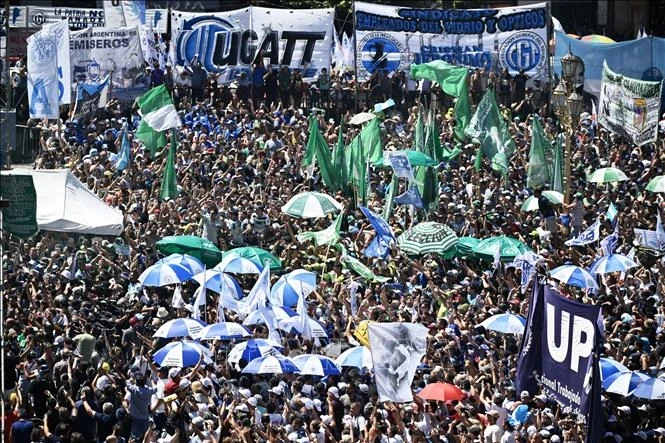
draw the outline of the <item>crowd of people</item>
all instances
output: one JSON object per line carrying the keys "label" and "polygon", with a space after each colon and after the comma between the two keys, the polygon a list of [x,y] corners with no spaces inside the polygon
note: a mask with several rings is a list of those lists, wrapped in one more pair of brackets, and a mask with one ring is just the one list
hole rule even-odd
{"label": "crowd of people", "polygon": [[[171,69],[152,75],[153,86],[164,82],[172,93],[181,117],[176,155],[178,197],[164,202],[159,199],[168,146],[153,155],[133,134],[140,120],[136,109],[112,102],[89,121],[65,120],[62,125],[32,122],[43,127],[42,152],[34,166],[39,169],[68,168],[108,205],[124,212],[124,230],[118,239],[44,231],[27,241],[5,235],[4,327],[5,437],[10,442],[396,442],[500,443],[523,442],[582,442],[587,433],[585,422],[544,395],[516,391],[514,382],[520,337],[483,330],[479,322],[496,313],[527,314],[529,296],[521,291],[519,270],[468,257],[407,256],[394,247],[387,259],[366,258],[362,252],[375,235],[351,194],[333,194],[345,207],[340,243],[387,283],[363,280],[343,265],[340,250],[297,241],[297,234],[328,228],[333,218],[302,219],[283,214],[280,208],[294,195],[307,190],[331,193],[323,184],[317,167],[311,175],[301,167],[308,136],[308,115],[314,112],[327,143],[335,145],[341,123],[347,145],[361,129],[347,123],[353,114],[353,95],[342,97],[333,91],[354,88],[353,75],[322,73],[315,86],[317,101],[303,107],[301,78],[288,70],[256,67],[251,76],[224,87],[195,63],[190,74]],[[161,257],[154,244],[166,235],[201,235],[204,217],[208,226],[207,235],[222,251],[246,245],[262,247],[281,259],[284,272],[304,268],[319,275],[316,291],[309,296],[309,314],[325,325],[330,340],[320,344],[293,334],[284,335],[284,355],[337,352],[359,343],[353,333],[362,320],[416,322],[428,327],[427,350],[413,382],[413,403],[379,402],[371,369],[343,368],[341,376],[248,375],[226,360],[232,343],[217,341],[211,344],[212,359],[188,368],[155,366],[151,355],[169,341],[152,335],[163,322],[191,314],[172,305],[173,287],[137,287],[139,274]],[[526,183],[532,120],[538,118],[552,140],[560,130],[547,106],[546,91],[530,80],[475,70],[469,77],[472,104],[489,88],[495,92],[516,145],[506,180],[493,172],[486,163],[478,172],[474,167],[477,145],[461,143],[459,156],[437,166],[438,204],[430,212],[396,205],[388,221],[397,236],[424,219],[449,225],[459,236],[482,238],[504,234],[520,239],[541,256],[539,277],[547,280],[547,271],[568,262],[587,267],[599,253],[596,244],[570,248],[563,243],[600,219],[602,238],[615,229],[605,215],[611,202],[617,209],[621,252],[626,253],[634,246],[633,228],[655,229],[658,211],[665,215],[663,195],[645,192],[645,183],[665,170],[665,115],[657,142],[638,147],[596,125],[586,109],[572,137],[571,205],[543,204],[538,212],[522,212],[521,205],[534,192]],[[652,376],[662,375],[665,352],[665,265],[657,251],[639,251],[640,266],[624,275],[605,275],[597,295],[548,279],[565,297],[602,306],[605,328],[604,355]],[[414,148],[419,106],[431,106],[443,146],[456,146],[451,98],[437,91],[437,100],[430,99],[437,86],[398,75],[377,74],[368,84],[372,93],[359,110],[391,97],[397,104],[381,117],[382,147],[387,151]],[[661,403],[603,393],[605,442],[665,442],[665,410]],[[367,207],[381,213],[393,177],[390,169],[371,168]],[[465,393],[463,400],[451,402],[424,401],[417,394],[428,382],[452,382]],[[606,186],[588,182],[586,172],[611,165],[627,173],[629,180]],[[129,124],[132,156],[129,168],[117,172],[111,159],[120,151],[123,124]],[[187,282],[180,288],[184,301],[190,301],[198,285]],[[217,304],[209,302],[204,319],[215,322]],[[254,337],[267,337],[266,327],[252,326]],[[252,278],[240,278],[245,294],[252,288]],[[517,418],[514,412],[525,404],[529,413]],[[241,321],[235,313],[227,311],[226,321]],[[352,306],[351,286],[357,295],[357,306]],[[125,256],[118,244],[129,246]]]}

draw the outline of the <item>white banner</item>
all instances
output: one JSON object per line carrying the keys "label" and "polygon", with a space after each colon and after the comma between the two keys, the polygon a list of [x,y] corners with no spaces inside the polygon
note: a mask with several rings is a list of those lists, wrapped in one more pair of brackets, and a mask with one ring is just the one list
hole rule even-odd
{"label": "white banner", "polygon": [[330,69],[330,51],[333,40],[332,27],[334,16],[334,9],[319,9],[285,10],[255,7],[238,10],[214,13],[191,13],[180,11],[171,11],[171,28],[175,52],[176,63],[181,66],[188,64],[198,55],[198,59],[207,71],[219,73],[228,81],[233,81],[240,72],[248,72],[258,52],[262,52],[264,64],[276,66],[287,65],[292,69],[302,70],[305,80],[317,77],[321,68]]}
{"label": "white banner", "polygon": [[31,118],[38,118],[55,119],[59,118],[57,56],[58,50],[56,36],[47,28],[29,37],[27,43],[28,90],[29,112]]}
{"label": "white banner", "polygon": [[103,6],[106,27],[114,28],[121,27],[125,27],[125,18],[124,18],[122,2],[120,1],[105,1]]}
{"label": "white banner", "polygon": [[606,127],[611,131],[631,139],[635,144],[640,145],[657,141],[659,117],[659,110],[661,102],[662,82],[644,81],[630,78],[611,71],[605,62],[603,68],[602,80],[599,101],[599,109],[598,120],[600,124]]}
{"label": "white banner", "polygon": [[149,87],[150,79],[145,74],[145,65],[140,42],[138,28],[91,28],[82,31],[72,32],[70,41],[71,59],[74,80],[81,82],[99,82],[107,75],[111,74],[111,94],[113,98],[126,101],[132,100],[143,93]]}
{"label": "white banner", "polygon": [[419,64],[440,59],[450,63],[481,68],[496,72],[506,67],[513,76],[523,69],[528,76],[544,79],[548,77],[548,12],[546,3],[515,7],[480,9],[417,9],[406,7],[377,5],[368,3],[355,2],[357,65],[359,79],[366,80],[379,69],[392,73],[399,70],[408,71],[409,66],[414,63]]}
{"label": "white banner", "polygon": [[429,331],[424,325],[409,323],[399,323],[369,323],[368,328],[370,346],[375,375],[375,380],[380,402],[391,401],[400,403],[413,401],[411,385],[418,365],[426,350],[426,340]]}
{"label": "white banner", "polygon": [[56,39],[57,51],[58,92],[60,104],[67,104],[71,103],[71,69],[69,39],[70,33],[67,21],[61,21],[57,23],[44,28],[44,30],[48,30]]}

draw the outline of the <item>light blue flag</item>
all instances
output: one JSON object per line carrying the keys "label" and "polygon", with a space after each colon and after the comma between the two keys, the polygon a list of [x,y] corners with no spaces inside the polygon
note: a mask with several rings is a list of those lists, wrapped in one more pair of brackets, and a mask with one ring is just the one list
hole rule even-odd
{"label": "light blue flag", "polygon": [[414,185],[405,192],[399,196],[395,197],[394,202],[400,205],[411,205],[418,209],[423,209],[424,205],[422,199],[418,190],[417,186]]}
{"label": "light blue flag", "polygon": [[128,167],[131,160],[130,145],[128,138],[128,132],[127,123],[125,123],[124,128],[123,135],[120,152],[116,161],[115,166],[116,170],[120,171],[124,171]]}
{"label": "light blue flag", "polygon": [[395,241],[395,236],[390,227],[379,215],[374,213],[364,206],[359,206],[359,207],[377,233],[375,237],[368,247],[364,251],[365,256],[370,257],[377,257],[384,258],[388,256],[391,242]]}
{"label": "light blue flag", "polygon": [[609,220],[614,224],[614,220],[618,213],[618,211],[612,202],[611,201],[608,207],[606,215]]}

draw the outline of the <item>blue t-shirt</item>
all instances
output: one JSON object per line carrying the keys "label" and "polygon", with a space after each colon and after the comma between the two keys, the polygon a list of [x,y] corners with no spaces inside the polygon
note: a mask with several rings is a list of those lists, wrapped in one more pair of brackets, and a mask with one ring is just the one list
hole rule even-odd
{"label": "blue t-shirt", "polygon": [[264,86],[264,78],[263,78],[267,72],[265,68],[266,67],[260,66],[252,69],[252,84],[255,86]]}
{"label": "blue t-shirt", "polygon": [[31,434],[34,426],[31,421],[22,419],[16,422],[11,426],[11,430],[15,443],[31,443]]}

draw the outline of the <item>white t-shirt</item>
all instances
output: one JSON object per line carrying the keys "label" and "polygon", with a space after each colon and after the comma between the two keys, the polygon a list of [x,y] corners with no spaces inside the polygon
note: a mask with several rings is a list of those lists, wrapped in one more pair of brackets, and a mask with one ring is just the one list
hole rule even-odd
{"label": "white t-shirt", "polygon": [[514,436],[512,432],[506,430],[502,436],[500,442],[503,443],[516,443],[515,437]]}
{"label": "white t-shirt", "polygon": [[502,434],[501,428],[497,424],[492,424],[485,428],[484,435],[483,433],[485,443],[500,443]]}

